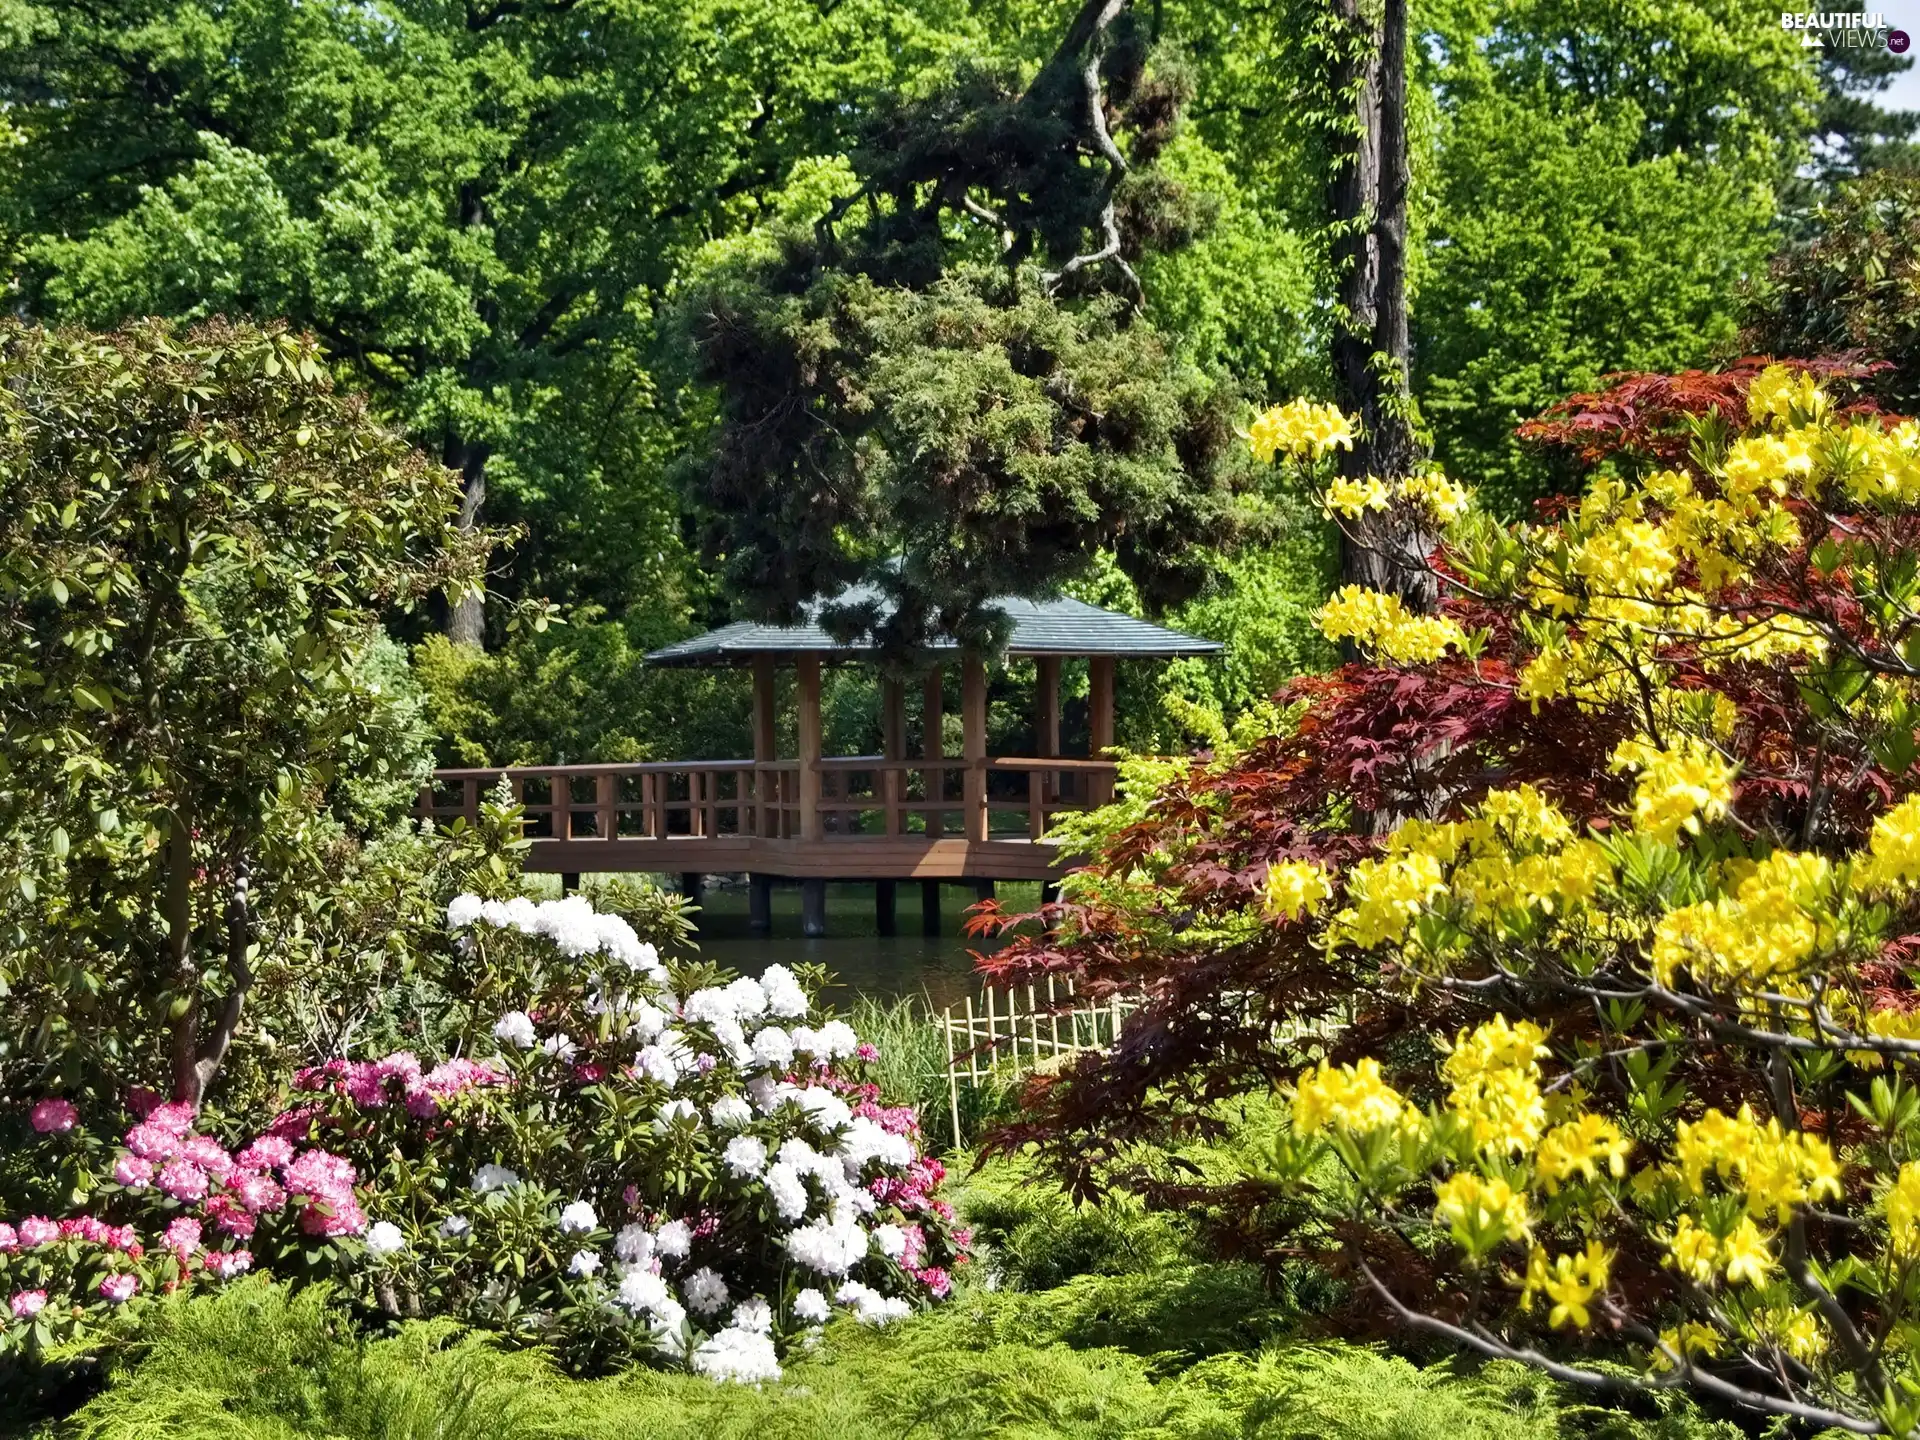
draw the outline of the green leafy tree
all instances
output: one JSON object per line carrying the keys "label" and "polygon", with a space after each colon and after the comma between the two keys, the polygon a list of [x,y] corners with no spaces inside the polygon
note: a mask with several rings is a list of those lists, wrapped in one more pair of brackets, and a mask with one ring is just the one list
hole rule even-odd
{"label": "green leafy tree", "polygon": [[[23,42],[0,52],[0,87],[10,123],[0,215],[21,256],[22,297],[34,311],[103,326],[140,314],[284,316],[315,331],[381,411],[464,476],[464,525],[490,516],[530,523],[506,586],[564,602],[673,610],[699,598],[662,471],[680,436],[677,406],[653,371],[654,311],[690,249],[748,222],[797,156],[831,148],[850,96],[932,67],[969,28],[966,7],[937,0],[907,8],[882,0],[822,7],[802,0],[606,0],[401,0],[386,6],[250,0],[210,7],[193,0],[103,0],[102,4],[27,11]],[[478,644],[483,613],[472,598],[451,617],[455,638]]]}
{"label": "green leafy tree", "polygon": [[1920,175],[1888,170],[1843,186],[1834,199],[1814,213],[1812,236],[1778,256],[1763,284],[1755,287],[1753,308],[1740,342],[1752,352],[1801,357],[1837,351],[1859,351],[1890,366],[1867,382],[1876,394],[1903,412],[1920,409]]}
{"label": "green leafy tree", "polygon": [[992,640],[992,595],[1039,592],[1085,570],[1108,547],[1154,605],[1196,588],[1195,542],[1225,542],[1236,528],[1238,394],[1186,359],[1143,311],[1138,259],[1186,245],[1210,220],[1208,200],[1158,164],[1192,84],[1180,55],[1118,1],[1089,0],[1073,16],[1057,49],[1031,77],[971,64],[929,95],[877,101],[861,125],[847,188],[814,222],[719,266],[687,301],[700,378],[718,389],[718,424],[696,488],[731,587],[759,614],[790,619],[805,600],[861,580],[900,603],[884,622],[873,605],[843,606],[828,622],[904,650],[944,627],[979,645]]}
{"label": "green leafy tree", "polygon": [[0,1064],[9,1081],[77,1089],[101,1076],[168,1075],[175,1097],[197,1104],[231,1046],[258,969],[283,963],[260,939],[296,921],[328,873],[335,812],[377,804],[382,780],[403,790],[417,779],[407,747],[393,742],[418,722],[418,698],[393,685],[376,627],[381,612],[478,585],[488,535],[456,529],[460,481],[375,421],[360,398],[336,393],[315,342],[285,330],[215,323],[184,331],[149,321],[107,336],[10,325],[0,332],[0,810],[0,991],[6,998]]}

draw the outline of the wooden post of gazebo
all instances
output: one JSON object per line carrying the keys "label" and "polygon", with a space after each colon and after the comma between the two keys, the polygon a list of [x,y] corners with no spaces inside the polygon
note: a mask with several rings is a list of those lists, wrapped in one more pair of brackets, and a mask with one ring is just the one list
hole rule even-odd
{"label": "wooden post of gazebo", "polygon": [[[1115,658],[1111,655],[1094,655],[1089,658],[1090,693],[1089,698],[1090,758],[1101,759],[1115,742]],[[1112,780],[1103,776],[1094,780],[1090,787],[1090,799],[1093,804],[1105,804],[1113,798]]]}
{"label": "wooden post of gazebo", "polygon": [[[878,789],[883,803],[882,833],[890,839],[904,834],[905,826],[901,805],[904,789],[904,773],[893,766],[905,760],[906,745],[905,691],[902,682],[895,678],[882,675],[880,682],[882,757],[889,766],[881,771]],[[892,879],[876,879],[875,884],[876,925],[879,935],[892,936],[896,931],[896,885]]]}
{"label": "wooden post of gazebo", "polygon": [[[1043,656],[1036,659],[1035,731],[1035,749],[1037,756],[1046,759],[1058,758],[1060,746],[1060,659],[1056,656]],[[1039,840],[1047,828],[1047,806],[1058,801],[1057,776],[1054,772],[1034,771],[1029,780],[1030,839]]]}
{"label": "wooden post of gazebo", "polygon": [[966,764],[964,793],[963,836],[970,843],[985,843],[989,832],[989,821],[986,762],[987,756],[987,677],[984,659],[970,651],[963,659],[962,686],[962,719],[963,751]]}
{"label": "wooden post of gazebo", "polygon": [[[817,844],[823,835],[820,810],[822,742],[821,695],[821,661],[819,655],[810,653],[797,657],[799,796],[798,802],[800,839]],[[815,939],[825,935],[825,880],[810,878],[802,880],[802,933]]]}
{"label": "wooden post of gazebo", "polygon": [[[934,662],[923,679],[922,753],[927,762],[938,762],[943,754],[944,694],[944,667]],[[939,838],[943,827],[945,813],[940,807],[944,793],[944,770],[931,763],[923,771],[923,791],[929,807],[924,813],[925,833],[929,839]],[[922,930],[924,935],[937,936],[940,932],[941,881],[935,879],[922,880]]]}
{"label": "wooden post of gazebo", "polygon": [[[755,832],[760,838],[773,839],[780,835],[779,772],[772,767],[778,758],[775,695],[776,678],[775,657],[770,654],[757,654],[752,659],[753,695],[753,735],[755,770],[753,780]],[[757,872],[749,875],[749,928],[758,935],[771,933],[771,877]]]}

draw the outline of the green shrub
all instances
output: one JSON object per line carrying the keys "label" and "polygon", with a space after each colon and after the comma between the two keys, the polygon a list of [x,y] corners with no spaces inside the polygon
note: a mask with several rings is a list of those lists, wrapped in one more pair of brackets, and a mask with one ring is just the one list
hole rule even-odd
{"label": "green shrub", "polygon": [[[565,1380],[528,1353],[508,1354],[442,1323],[412,1323],[385,1339],[360,1339],[315,1288],[294,1296],[261,1282],[158,1308],[139,1352],[124,1355],[113,1385],[42,1440],[518,1440],[929,1440],[1075,1440],[1124,1436],[1147,1440],[1740,1440],[1743,1431],[1680,1408],[1636,1414],[1596,1407],[1514,1366],[1424,1368],[1364,1348],[1335,1346],[1221,1355],[1158,1382],[1145,1362],[1121,1349],[1063,1345],[1061,1323],[1113,1303],[1112,1281],[1082,1281],[1066,1296],[976,1294],[879,1334],[844,1322],[829,1328],[817,1350],[789,1365],[785,1381],[758,1389],[712,1386],[691,1377],[642,1370],[597,1383]],[[1236,1296],[1202,1290],[1219,1311],[1232,1310]]]}

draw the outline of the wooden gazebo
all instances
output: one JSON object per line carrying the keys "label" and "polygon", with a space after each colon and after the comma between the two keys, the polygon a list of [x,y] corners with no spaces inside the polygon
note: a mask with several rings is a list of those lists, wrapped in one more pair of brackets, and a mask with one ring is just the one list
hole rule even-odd
{"label": "wooden gazebo", "polygon": [[[533,837],[527,868],[568,876],[614,870],[697,875],[744,871],[752,877],[753,922],[768,923],[770,885],[779,878],[802,882],[804,932],[824,934],[824,886],[828,880],[873,881],[881,929],[891,931],[895,882],[920,879],[930,892],[922,913],[937,925],[937,888],[943,881],[1054,880],[1060,861],[1044,837],[1054,814],[1103,802],[1111,793],[1116,663],[1213,654],[1223,646],[1071,599],[995,601],[1012,625],[1006,658],[1034,662],[1033,756],[989,756],[987,662],[948,640],[922,652],[922,754],[907,756],[906,683],[882,677],[880,755],[825,756],[820,688],[825,665],[872,662],[871,650],[837,643],[815,622],[781,628],[742,621],[665,647],[645,657],[652,665],[740,667],[752,670],[754,754],[750,760],[704,760],[439,771],[423,809],[439,816],[474,810],[483,791],[506,773],[527,809]],[[1088,755],[1061,755],[1060,667],[1073,658],[1087,661],[1089,681]],[[943,754],[944,668],[960,665],[961,754]],[[795,670],[795,755],[778,754],[777,672]]]}

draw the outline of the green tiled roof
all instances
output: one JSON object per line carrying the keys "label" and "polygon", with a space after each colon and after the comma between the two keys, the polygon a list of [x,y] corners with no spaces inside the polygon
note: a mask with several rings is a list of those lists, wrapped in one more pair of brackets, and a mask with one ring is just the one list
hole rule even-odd
{"label": "green tiled roof", "polygon": [[[1214,654],[1225,646],[1066,597],[1037,601],[1006,596],[993,603],[1013,621],[1008,653],[1016,657],[1061,656],[1066,657],[1171,658]],[[855,659],[870,653],[870,647],[839,645],[815,623],[786,627],[738,622],[655,650],[645,657],[649,663],[670,666],[722,666],[746,664],[756,655],[818,654],[824,658]],[[930,647],[935,653],[957,651],[957,643],[946,637]]]}

